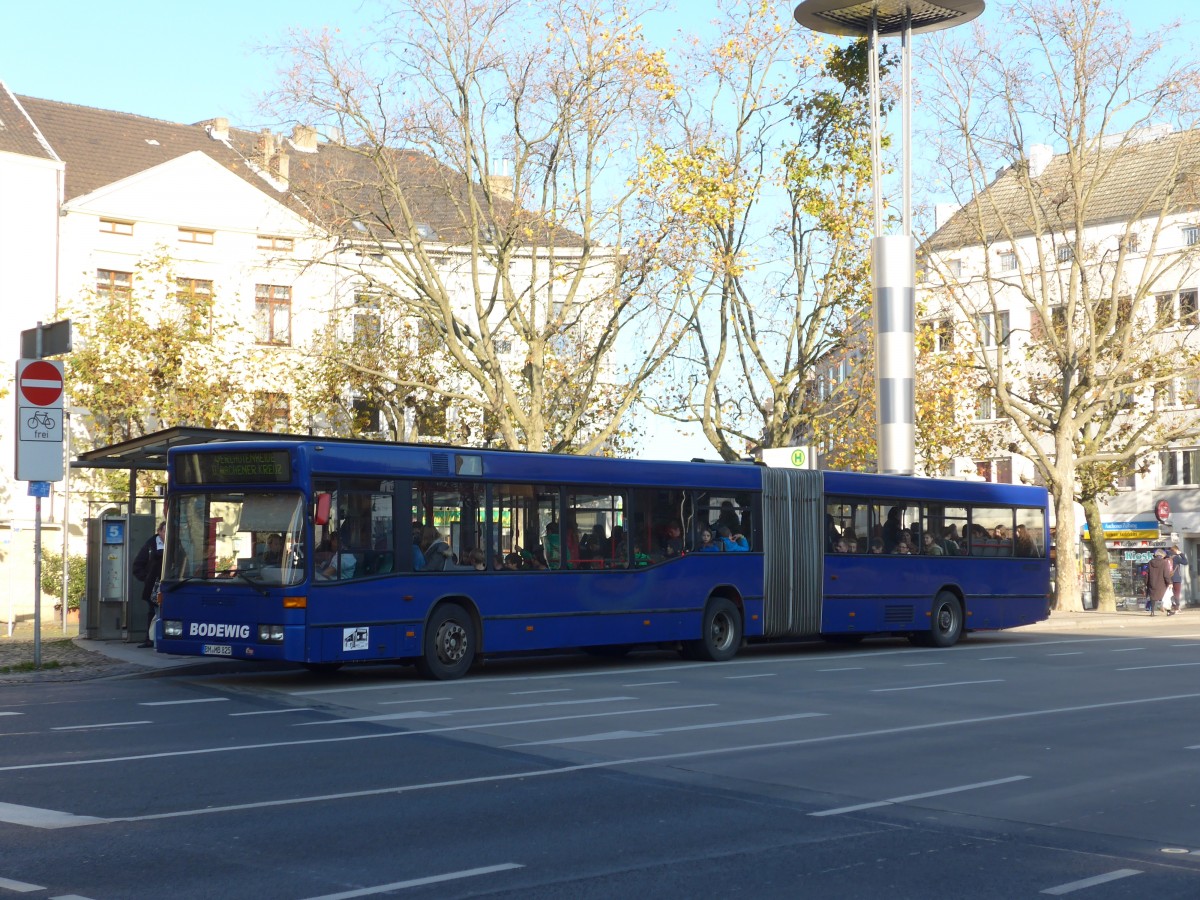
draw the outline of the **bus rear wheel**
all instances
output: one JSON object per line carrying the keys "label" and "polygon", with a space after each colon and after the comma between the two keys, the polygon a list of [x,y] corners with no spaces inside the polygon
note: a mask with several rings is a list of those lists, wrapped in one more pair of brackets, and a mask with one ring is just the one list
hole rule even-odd
{"label": "bus rear wheel", "polygon": [[962,605],[958,598],[949,592],[942,592],[937,595],[933,604],[930,628],[928,631],[915,633],[912,637],[914,643],[932,647],[951,647],[959,641],[963,632],[964,621]]}
{"label": "bus rear wheel", "polygon": [[734,657],[740,647],[742,639],[742,622],[737,607],[729,600],[721,597],[711,598],[706,606],[702,622],[701,636],[698,640],[685,642],[683,646],[683,655],[690,659],[709,661],[725,661]]}
{"label": "bus rear wheel", "polygon": [[417,669],[423,677],[433,680],[450,680],[459,678],[466,674],[473,662],[477,649],[477,638],[474,623],[469,613],[462,607],[456,604],[445,604],[437,609],[429,619],[424,635],[422,656],[417,659]]}

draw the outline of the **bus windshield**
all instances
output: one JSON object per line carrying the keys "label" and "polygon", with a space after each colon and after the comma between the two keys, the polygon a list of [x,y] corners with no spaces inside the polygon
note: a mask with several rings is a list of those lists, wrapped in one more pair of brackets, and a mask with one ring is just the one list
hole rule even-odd
{"label": "bus windshield", "polygon": [[167,544],[164,557],[164,582],[241,578],[254,584],[281,585],[297,584],[304,579],[303,549],[305,545],[303,497],[299,492],[228,492],[177,493],[172,497],[168,514]]}

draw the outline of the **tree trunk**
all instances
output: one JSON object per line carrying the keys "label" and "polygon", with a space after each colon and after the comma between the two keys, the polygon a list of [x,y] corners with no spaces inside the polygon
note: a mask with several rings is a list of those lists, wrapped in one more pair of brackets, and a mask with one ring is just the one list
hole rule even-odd
{"label": "tree trunk", "polygon": [[1076,532],[1074,502],[1075,469],[1069,438],[1063,436],[1056,444],[1055,484],[1051,488],[1055,511],[1055,577],[1056,609],[1063,611],[1082,611],[1075,536]]}
{"label": "tree trunk", "polygon": [[1109,559],[1098,502],[1093,499],[1084,502],[1083,506],[1089,531],[1088,546],[1093,563],[1094,581],[1093,594],[1096,611],[1112,612],[1116,610],[1115,596]]}

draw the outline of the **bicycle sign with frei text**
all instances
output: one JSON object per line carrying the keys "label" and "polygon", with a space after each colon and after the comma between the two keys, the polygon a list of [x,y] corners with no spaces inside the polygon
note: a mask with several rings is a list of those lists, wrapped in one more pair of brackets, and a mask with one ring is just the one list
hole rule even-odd
{"label": "bicycle sign with frei text", "polygon": [[61,363],[44,359],[33,360],[23,359],[18,362],[16,372],[16,468],[15,475],[18,480],[37,482],[61,481],[63,477],[63,368]]}

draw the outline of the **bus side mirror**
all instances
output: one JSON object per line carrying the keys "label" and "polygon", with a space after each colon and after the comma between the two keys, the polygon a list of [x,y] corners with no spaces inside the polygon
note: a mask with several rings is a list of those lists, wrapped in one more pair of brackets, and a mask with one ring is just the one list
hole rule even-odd
{"label": "bus side mirror", "polygon": [[313,520],[314,524],[323,526],[328,524],[330,516],[331,502],[331,494],[326,492],[316,494],[315,508]]}

